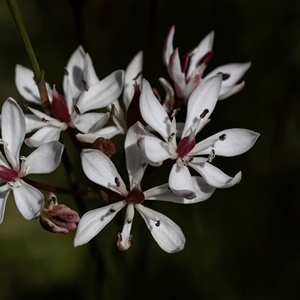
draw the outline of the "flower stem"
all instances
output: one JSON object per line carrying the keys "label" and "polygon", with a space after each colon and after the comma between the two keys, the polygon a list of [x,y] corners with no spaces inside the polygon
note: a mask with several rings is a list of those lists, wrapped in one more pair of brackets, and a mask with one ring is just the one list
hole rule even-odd
{"label": "flower stem", "polygon": [[40,68],[32,46],[25,27],[23,20],[16,1],[14,0],[7,0],[8,5],[12,14],[22,39],[28,56],[31,63],[35,79],[37,84],[41,99],[41,103],[45,113],[50,114],[50,103],[48,98],[48,94],[46,88],[44,73]]}

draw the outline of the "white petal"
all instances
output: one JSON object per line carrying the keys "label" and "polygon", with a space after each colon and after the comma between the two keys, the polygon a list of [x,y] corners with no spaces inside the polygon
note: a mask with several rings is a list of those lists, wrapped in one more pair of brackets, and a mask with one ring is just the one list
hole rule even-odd
{"label": "white petal", "polygon": [[[34,80],[34,76],[33,72],[29,69],[20,65],[16,65],[15,72],[15,83],[18,90],[22,97],[26,99],[27,101],[35,103],[41,105],[40,95],[38,89],[38,88]],[[49,87],[49,86],[46,82],[46,87],[48,91]]]}
{"label": "white petal", "polygon": [[171,122],[165,110],[155,96],[149,83],[144,79],[143,79],[141,95],[140,96],[140,110],[143,118],[147,124],[148,124],[155,130],[167,141],[170,134]]}
{"label": "white petal", "polygon": [[100,81],[96,74],[92,61],[92,60],[89,54],[87,53],[86,52],[85,59],[84,64],[85,62],[84,69],[84,79],[87,83],[88,87],[89,87],[99,82]]}
{"label": "white petal", "polygon": [[170,57],[168,68],[168,71],[170,76],[174,82],[177,95],[177,96],[181,98],[183,96],[182,93],[186,85],[185,80],[185,75],[182,71],[178,48],[176,48]]}
{"label": "white petal", "polygon": [[205,163],[201,163],[197,164],[193,163],[190,163],[189,166],[196,170],[203,178],[208,184],[214,187],[219,188],[228,188],[240,182],[242,174],[239,172],[234,176],[236,177],[231,177],[222,172],[222,171],[211,164],[206,162]]}
{"label": "white petal", "polygon": [[43,195],[40,191],[28,184],[22,180],[20,180],[20,182],[21,186],[13,189],[13,192],[16,204],[20,212],[23,216],[25,219],[30,220],[35,219],[39,216],[42,209],[44,205],[45,200]]}
{"label": "white petal", "polygon": [[44,122],[49,125],[56,126],[54,127],[61,128],[66,127],[66,123],[60,122],[59,120],[52,117],[38,110],[28,107],[28,108],[30,111]]}
{"label": "white petal", "polygon": [[94,133],[99,131],[106,124],[110,117],[110,113],[108,112],[106,113],[86,113],[77,117],[75,122],[74,123],[74,124],[78,130],[84,133]]}
{"label": "white petal", "polygon": [[102,128],[102,129],[94,133],[78,134],[76,134],[76,138],[80,141],[86,143],[93,143],[97,138],[102,137],[108,139],[110,139],[118,134],[124,134],[124,132],[119,128],[115,126],[110,126],[108,127]]}
{"label": "white petal", "polygon": [[10,189],[7,185],[7,190],[3,191],[0,192],[0,224],[2,223],[4,216],[6,204],[8,196],[10,192]]}
{"label": "white petal", "polygon": [[131,245],[131,238],[132,240],[131,230],[133,222],[134,212],[134,206],[133,204],[129,204],[127,207],[126,215],[123,226],[122,232],[118,234],[118,236],[117,247],[122,251],[128,250]]}
{"label": "white petal", "polygon": [[26,128],[25,118],[23,112],[19,106],[14,99],[8,98],[4,103],[2,107],[1,128],[2,135],[2,139],[8,144],[4,149],[8,149],[11,153],[15,161],[10,161],[9,157],[6,156],[9,161],[12,165],[19,165],[19,154],[20,148],[24,140]]}
{"label": "white petal", "polygon": [[213,44],[214,38],[214,33],[212,30],[198,45],[193,51],[195,54],[191,56],[190,62],[187,74],[188,77],[190,77],[195,69],[196,69],[198,64],[202,57],[207,54],[207,53],[212,51]]}
{"label": "white petal", "polygon": [[[213,150],[215,151],[215,155],[224,156],[229,157],[239,155],[249,150],[255,143],[259,136],[259,134],[253,131],[245,129],[236,128],[234,129],[230,129],[224,130],[198,143],[192,151],[197,155],[209,154]],[[202,147],[203,150],[201,151],[194,152],[194,150],[197,146],[200,150],[201,145],[206,144],[212,144],[205,148]],[[224,133],[226,136],[225,140],[219,140],[219,137],[223,135]],[[213,144],[209,143],[212,140]]]}
{"label": "white petal", "polygon": [[136,124],[131,126],[128,131],[126,137],[124,146],[125,150],[126,158],[126,162],[129,178],[130,186],[130,190],[135,186],[139,186],[140,182],[142,178],[147,165],[147,159],[143,156],[137,143],[140,137],[145,132]]}
{"label": "white petal", "polygon": [[205,109],[208,109],[208,112],[202,120],[203,125],[209,117],[213,111],[215,106],[218,99],[221,86],[222,79],[222,75],[218,75],[207,80],[202,82],[194,91],[188,101],[187,110],[187,114],[186,121],[182,137],[185,137],[188,131],[193,124],[198,120],[200,115],[202,114]]}
{"label": "white petal", "polygon": [[177,195],[183,197],[183,198],[192,199],[196,197],[196,195],[194,191],[194,184],[192,180],[192,178],[188,169],[186,166],[180,166],[176,163],[177,164],[174,164],[171,170],[169,177],[169,186],[172,191]]}
{"label": "white petal", "polygon": [[169,152],[169,149],[168,144],[158,138],[150,136],[143,136],[143,137],[139,139],[138,143],[142,153],[149,161],[149,162],[158,163],[162,162],[167,159],[172,157]]}
{"label": "white petal", "polygon": [[71,87],[71,90],[73,94],[73,99],[76,99],[82,91],[84,87],[82,81],[83,77],[83,73],[84,63],[85,52],[82,46],[79,46],[71,56],[67,64],[66,68],[68,72],[68,76],[64,76],[63,83],[63,89],[66,94],[68,82],[67,84],[68,79]]}
{"label": "white petal", "polygon": [[223,100],[236,93],[237,93],[243,89],[245,85],[245,83],[244,81],[239,84],[235,85],[234,85],[230,87],[223,87],[222,85],[219,97],[219,100]]}
{"label": "white petal", "polygon": [[[116,192],[124,196],[128,193],[124,182],[116,169],[114,165],[111,161],[105,154],[98,150],[84,149],[81,153],[82,166],[85,174],[90,180],[100,185]],[[118,187],[116,181],[118,181]]]}
{"label": "white petal", "polygon": [[61,129],[53,126],[46,126],[40,129],[29,138],[26,139],[25,142],[27,146],[37,148],[35,147],[39,147],[44,144],[54,141],[58,141],[60,136]]}
{"label": "white petal", "polygon": [[227,74],[230,75],[227,79],[222,81],[222,86],[227,87],[231,86],[238,82],[250,67],[251,63],[249,62],[247,63],[236,63],[219,66],[207,75],[205,76],[204,80],[206,80],[211,77],[219,73]]}
{"label": "white petal", "polygon": [[173,40],[175,32],[175,26],[173,25],[170,29],[167,36],[163,49],[163,61],[166,67],[168,67],[170,57],[173,52]]}
{"label": "white petal", "polygon": [[124,71],[119,70],[112,73],[106,77],[98,83],[90,87],[89,87],[88,91],[83,91],[80,96],[76,104],[81,114],[82,114],[90,110],[102,108],[107,106],[116,100],[120,95],[123,89]]}
{"label": "white petal", "polygon": [[22,164],[21,168],[24,173],[24,176],[30,174],[42,174],[49,173],[55,170],[58,166],[61,160],[62,153],[64,148],[64,145],[56,141],[52,141],[43,145],[32,152],[26,159]]}
{"label": "white petal", "polygon": [[141,76],[137,76],[142,72],[143,68],[143,51],[139,51],[134,57],[131,61],[126,69],[125,73],[124,86],[123,98],[123,102],[127,111],[134,94],[134,89],[133,85],[136,83],[140,84],[141,82]]}
{"label": "white petal", "polygon": [[40,118],[33,114],[25,114],[26,129],[26,133],[29,133],[36,130],[41,128],[48,125],[47,124],[47,123],[42,121]]}
{"label": "white petal", "polygon": [[127,203],[123,200],[123,205],[119,205],[116,210],[111,211],[114,206],[115,209],[116,205],[115,203],[110,205],[90,211],[86,213],[82,216],[77,228],[76,234],[74,240],[74,246],[76,247],[84,244],[88,242],[98,234],[115,216]]}
{"label": "white petal", "polygon": [[[143,218],[154,239],[162,249],[168,253],[174,253],[179,252],[183,250],[185,245],[185,238],[183,233],[179,226],[170,219],[164,215],[144,206],[140,204],[135,206]],[[148,217],[149,214],[155,216],[156,220]]]}
{"label": "white petal", "polygon": [[216,188],[211,186],[207,184],[203,178],[198,176],[192,176],[192,180],[194,184],[194,190],[196,197],[192,199],[187,199],[175,194],[169,189],[169,185],[167,184],[162,185],[151,189],[144,192],[145,198],[147,200],[165,201],[170,202],[181,204],[192,204],[200,202],[206,200],[211,197]]}

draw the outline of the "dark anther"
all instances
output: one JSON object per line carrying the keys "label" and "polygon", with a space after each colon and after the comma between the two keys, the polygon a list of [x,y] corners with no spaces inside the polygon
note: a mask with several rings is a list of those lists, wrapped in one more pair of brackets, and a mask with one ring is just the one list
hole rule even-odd
{"label": "dark anther", "polygon": [[129,225],[132,221],[133,220],[127,220],[127,222]]}
{"label": "dark anther", "polygon": [[115,177],[115,182],[117,187],[120,187],[120,181],[118,177]]}
{"label": "dark anther", "polygon": [[110,209],[110,212],[113,213],[117,210],[114,209]]}
{"label": "dark anther", "polygon": [[28,109],[28,102],[27,101],[23,99],[23,106],[24,106],[27,111]]}
{"label": "dark anther", "polygon": [[81,113],[78,107],[79,106],[74,105],[74,109],[77,115],[81,115]]}
{"label": "dark anther", "polygon": [[145,168],[147,164],[145,163],[143,163],[139,165],[143,168]]}
{"label": "dark anther", "polygon": [[82,81],[85,91],[88,91],[89,87],[88,89],[88,85],[86,81],[82,79]]}
{"label": "dark anther", "polygon": [[223,135],[219,136],[219,140],[222,141],[224,141],[226,138],[226,134],[221,134]]}
{"label": "dark anther", "polygon": [[212,149],[208,157],[208,162],[211,163],[215,157],[215,153],[214,149]]}
{"label": "dark anther", "polygon": [[44,122],[48,122],[50,121],[44,118],[42,118],[42,121]]}
{"label": "dark anther", "polygon": [[203,109],[205,110],[201,113],[200,118],[204,119],[203,118],[209,113],[209,110],[207,109]]}
{"label": "dark anther", "polygon": [[168,138],[168,142],[171,142],[173,138],[175,135],[175,133],[172,133]]}
{"label": "dark anther", "polygon": [[160,220],[156,220],[158,221],[154,224],[158,227],[160,226]]}
{"label": "dark anther", "polygon": [[222,75],[222,79],[223,81],[229,78],[230,76],[230,74],[226,73],[219,72],[218,74],[217,72],[217,75],[221,74]]}
{"label": "dark anther", "polygon": [[137,77],[135,77],[131,80],[136,81],[140,75],[142,75],[142,71],[141,71],[135,76]]}
{"label": "dark anther", "polygon": [[116,108],[114,104],[112,104],[111,107],[111,112],[110,110],[111,116],[115,116],[116,110]]}
{"label": "dark anther", "polygon": [[68,68],[64,68],[64,75],[67,76],[69,75],[69,73],[67,69]]}
{"label": "dark anther", "polygon": [[180,107],[178,107],[172,111],[171,118],[172,118],[177,115],[177,114],[180,110]]}

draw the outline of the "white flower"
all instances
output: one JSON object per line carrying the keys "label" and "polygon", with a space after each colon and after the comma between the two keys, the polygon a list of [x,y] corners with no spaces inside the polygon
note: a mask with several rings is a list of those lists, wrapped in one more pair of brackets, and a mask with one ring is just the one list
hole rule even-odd
{"label": "white flower", "polygon": [[[139,95],[140,93],[139,86],[141,82],[142,75],[143,53],[144,52],[140,51],[133,57],[125,71],[124,83],[123,100],[125,112],[123,110],[117,99],[113,104],[108,107],[110,111],[113,110],[112,118],[116,126],[110,126],[100,129],[97,131],[82,133],[77,134],[76,137],[82,142],[89,143],[93,143],[97,138],[102,137],[109,139],[119,134],[126,134],[128,128],[132,125],[137,122],[137,111],[139,111],[138,104]],[[133,97],[136,96],[136,99]]]}
{"label": "white flower", "polygon": [[49,173],[56,169],[60,162],[64,146],[60,143],[56,141],[45,144],[34,151],[26,158],[20,157],[19,152],[25,136],[25,120],[24,115],[21,109],[14,99],[8,98],[4,103],[2,107],[1,126],[1,143],[4,147],[5,157],[0,151],[0,184],[4,184],[0,188],[0,223],[2,222],[4,215],[6,202],[11,189],[13,192],[16,204],[20,212],[24,218],[30,220],[38,217],[44,205],[44,195],[38,190],[25,182],[22,178],[30,174],[40,174]]}
{"label": "white flower", "polygon": [[177,196],[170,192],[167,185],[163,185],[143,192],[141,189],[140,183],[147,165],[146,160],[140,153],[137,141],[142,132],[137,124],[131,127],[127,133],[125,142],[126,160],[129,179],[129,191],[115,167],[109,158],[101,152],[97,150],[83,150],[82,155],[82,163],[83,169],[87,177],[92,181],[123,196],[124,200],[90,211],[83,215],[79,223],[76,235],[74,241],[74,246],[79,246],[88,242],[100,232],[115,216],[121,209],[127,206],[126,215],[122,232],[118,234],[118,238],[117,245],[120,250],[127,250],[130,246],[132,237],[131,232],[135,209],[140,213],[144,220],[154,239],[163,250],[170,253],[181,251],[184,247],[185,242],[185,238],[180,228],[174,222],[164,215],[144,206],[142,203],[147,200],[160,200],[181,203],[193,203],[205,200],[211,196],[215,189],[209,186],[200,178],[193,178],[197,192],[197,198],[192,201]]}
{"label": "white flower", "polygon": [[[65,72],[63,83],[64,96],[60,95],[54,87],[52,91],[47,83],[46,85],[51,106],[52,117],[33,108],[29,108],[33,114],[29,115],[25,115],[26,119],[26,132],[38,131],[25,141],[28,146],[37,147],[50,141],[59,140],[60,132],[70,127],[74,127],[84,133],[97,131],[103,127],[110,117],[110,113],[87,113],[88,111],[106,107],[116,100],[120,95],[123,89],[124,71],[119,70],[112,73],[101,81],[96,76],[90,56],[80,46],[72,55],[68,62]],[[37,104],[41,104],[39,93],[36,85],[33,79],[33,75],[32,71],[17,64],[16,69],[16,85],[20,93],[26,100]]]}
{"label": "white flower", "polygon": [[[249,130],[243,129],[232,129],[224,130],[210,137],[203,141],[196,143],[195,136],[209,121],[209,117],[215,106],[218,98],[222,80],[222,75],[217,75],[205,81],[195,89],[188,101],[186,121],[182,132],[181,139],[177,145],[176,138],[176,125],[175,116],[171,121],[167,113],[154,95],[149,83],[145,80],[143,81],[140,102],[141,113],[146,123],[159,133],[163,140],[155,136],[149,135],[145,135],[139,141],[142,153],[149,161],[149,163],[156,165],[167,159],[172,159],[177,161],[173,166],[169,178],[169,187],[176,194],[189,199],[196,197],[194,186],[188,166],[197,171],[209,185],[218,188],[227,188],[239,182],[241,178],[241,172],[237,173],[233,178],[225,174],[220,170],[212,165],[211,163],[215,155],[226,156],[235,156],[243,153],[249,150],[254,144],[259,134]],[[208,155],[208,157],[199,157],[199,155]]]}
{"label": "white flower", "polygon": [[[180,63],[179,48],[173,49],[173,40],[175,32],[175,26],[172,26],[167,36],[163,51],[163,61],[167,68],[169,75],[174,82],[176,95],[178,97],[186,102],[195,88],[204,81],[219,73],[223,73],[224,74],[221,88],[219,96],[219,100],[224,99],[240,91],[245,85],[244,81],[238,84],[236,84],[250,67],[252,63],[236,63],[223,65],[215,69],[204,77],[203,76],[204,70],[205,70],[213,55],[212,49],[214,37],[214,31],[210,32],[197,46],[197,47],[184,56],[184,61]],[[165,79],[161,79],[161,82],[165,88],[167,83]]]}

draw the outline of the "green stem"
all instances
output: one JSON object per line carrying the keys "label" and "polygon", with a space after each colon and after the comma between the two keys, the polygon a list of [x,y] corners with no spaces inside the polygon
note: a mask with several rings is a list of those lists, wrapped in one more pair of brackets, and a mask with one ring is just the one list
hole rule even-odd
{"label": "green stem", "polygon": [[24,23],[17,4],[15,0],[7,0],[9,7],[14,19],[17,26],[22,39],[26,49],[29,59],[31,63],[36,81],[39,82],[41,81],[42,73],[37,60],[30,41],[27,33],[25,27]]}
{"label": "green stem", "polygon": [[23,20],[16,1],[14,0],[7,0],[8,5],[12,14],[22,39],[28,56],[31,63],[36,82],[37,84],[41,99],[41,103],[45,113],[50,114],[50,103],[49,101],[45,83],[44,72],[40,68],[32,46],[25,27]]}

